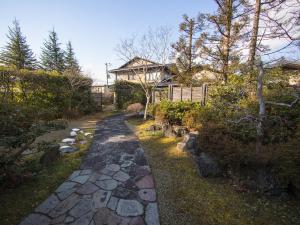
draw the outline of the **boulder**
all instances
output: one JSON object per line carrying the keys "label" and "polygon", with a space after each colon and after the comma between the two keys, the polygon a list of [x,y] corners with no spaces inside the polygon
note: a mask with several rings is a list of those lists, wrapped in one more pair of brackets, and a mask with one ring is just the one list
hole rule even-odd
{"label": "boulder", "polygon": [[81,130],[78,128],[72,128],[72,131],[77,132]]}
{"label": "boulder", "polygon": [[150,127],[146,128],[146,131],[157,131],[162,129],[163,128],[159,125],[155,124],[151,125]]}
{"label": "boulder", "polygon": [[59,148],[60,148],[58,144],[52,143],[48,145],[47,144],[47,148],[45,148],[44,153],[41,157],[40,159],[40,163],[43,165],[47,166],[51,164],[60,158],[60,153]]}
{"label": "boulder", "polygon": [[198,157],[196,157],[196,160],[198,167],[199,174],[203,177],[213,177],[221,175],[221,171],[222,172],[219,165],[216,160],[215,160],[206,153],[203,152],[202,151]]}
{"label": "boulder", "polygon": [[172,126],[173,133],[178,137],[181,137],[188,133],[188,131],[186,127],[182,126],[179,126],[176,125]]}
{"label": "boulder", "polygon": [[59,149],[62,154],[69,153],[73,152],[78,150],[78,148],[66,145],[65,146],[61,146]]}
{"label": "boulder", "polygon": [[76,140],[73,138],[66,138],[62,140],[62,143],[75,144]]}

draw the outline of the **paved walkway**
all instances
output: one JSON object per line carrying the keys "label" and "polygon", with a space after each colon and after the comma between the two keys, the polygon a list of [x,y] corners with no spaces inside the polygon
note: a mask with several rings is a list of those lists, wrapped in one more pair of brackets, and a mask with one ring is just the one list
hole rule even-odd
{"label": "paved walkway", "polygon": [[99,124],[96,129],[93,143],[82,164],[80,170],[74,171],[67,181],[60,185],[52,195],[34,210],[34,212],[24,219],[20,225],[46,225],[55,224],[60,225],[64,224],[77,225],[159,225],[158,207],[157,204],[153,178],[142,148],[135,136],[124,123],[124,116],[119,115],[108,118]]}

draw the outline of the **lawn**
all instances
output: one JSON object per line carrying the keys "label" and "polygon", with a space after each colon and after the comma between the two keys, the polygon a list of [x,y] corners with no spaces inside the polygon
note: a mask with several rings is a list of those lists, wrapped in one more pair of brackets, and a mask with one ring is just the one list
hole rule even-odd
{"label": "lawn", "polygon": [[238,193],[225,179],[206,179],[202,178],[198,175],[196,165],[193,160],[187,153],[177,150],[176,145],[180,139],[170,138],[163,137],[161,132],[146,131],[144,130],[154,122],[150,121],[145,122],[138,119],[131,119],[127,122],[133,127],[145,150],[155,178],[159,204],[161,221],[161,225],[267,225],[293,225],[300,224],[300,206],[299,202],[284,202],[277,199],[270,199],[250,193]]}
{"label": "lawn", "polygon": [[[68,154],[63,157],[50,166],[44,168],[32,179],[14,189],[7,189],[0,193],[0,225],[16,225],[20,222],[22,218],[28,214],[38,205],[50,195],[73,171],[79,168],[82,158],[88,149],[93,139],[89,138],[85,144],[78,144],[77,146],[80,150],[76,152]],[[96,126],[96,122],[101,120],[112,113],[109,112],[104,112],[86,116],[80,119],[72,121],[69,121],[69,126],[64,130],[54,131],[37,138],[37,141],[47,141],[60,140],[68,135],[71,128],[78,127],[82,128],[87,132],[93,132]]]}

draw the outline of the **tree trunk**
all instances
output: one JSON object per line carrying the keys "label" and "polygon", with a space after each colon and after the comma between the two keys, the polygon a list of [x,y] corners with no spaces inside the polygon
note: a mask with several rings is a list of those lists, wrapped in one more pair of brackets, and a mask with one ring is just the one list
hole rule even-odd
{"label": "tree trunk", "polygon": [[257,127],[257,136],[256,151],[260,151],[263,142],[264,136],[264,121],[266,114],[265,107],[265,103],[263,93],[263,85],[264,71],[262,62],[259,62],[259,65],[257,65],[259,72],[257,80],[257,96],[259,107],[259,111]]}
{"label": "tree trunk", "polygon": [[148,119],[147,118],[147,113],[150,100],[150,96],[148,92],[146,95],[146,102],[144,114],[144,120]]}
{"label": "tree trunk", "polygon": [[255,9],[253,21],[253,25],[252,30],[253,28],[249,49],[249,57],[248,61],[249,69],[252,70],[254,66],[255,55],[256,55],[257,40],[259,25],[260,16],[261,8],[261,0],[256,0],[255,5]]}

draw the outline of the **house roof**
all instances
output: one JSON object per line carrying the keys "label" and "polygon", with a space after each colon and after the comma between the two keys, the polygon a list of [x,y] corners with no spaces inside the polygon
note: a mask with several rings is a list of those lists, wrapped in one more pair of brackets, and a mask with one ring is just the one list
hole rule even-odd
{"label": "house roof", "polygon": [[134,57],[134,58],[130,60],[124,64],[119,67],[119,68],[108,71],[110,73],[114,73],[131,70],[137,70],[142,68],[146,65],[142,65],[132,66],[130,67],[128,66],[136,61],[143,61],[150,64],[147,64],[147,68],[150,69],[158,68],[161,67],[165,67],[170,68],[171,65],[173,65],[173,64],[169,64],[163,65],[159,63],[146,59],[139,57]]}

